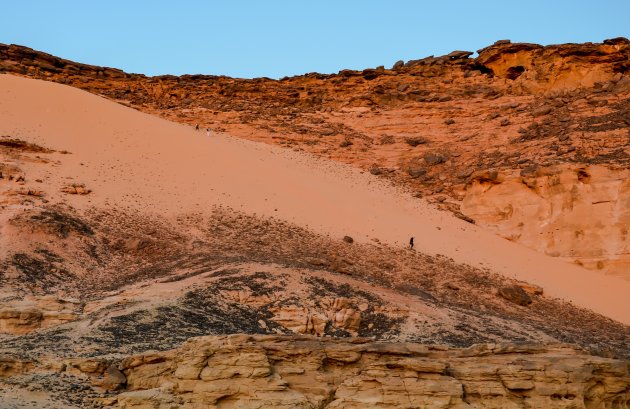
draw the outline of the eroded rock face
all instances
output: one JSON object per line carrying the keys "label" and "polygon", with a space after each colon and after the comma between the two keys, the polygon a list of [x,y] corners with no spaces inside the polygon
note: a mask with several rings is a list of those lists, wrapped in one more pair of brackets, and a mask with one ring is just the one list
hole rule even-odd
{"label": "eroded rock face", "polygon": [[[0,45],[0,71],[58,82],[86,90],[148,113],[193,126],[197,125],[234,136],[306,151],[355,166],[407,188],[466,221],[476,221],[499,234],[546,253],[581,262],[584,266],[615,273],[628,270],[627,251],[615,217],[584,226],[576,212],[568,212],[548,194],[527,208],[553,209],[553,219],[561,218],[576,227],[572,234],[586,226],[591,238],[577,244],[575,239],[551,237],[547,223],[530,223],[525,229],[494,225],[492,213],[503,213],[505,205],[491,198],[480,200],[469,198],[468,179],[472,173],[491,171],[507,174],[565,165],[570,173],[594,165],[629,169],[630,153],[627,146],[630,105],[630,40],[618,38],[595,43],[544,46],[503,40],[481,50],[476,59],[467,51],[455,51],[449,55],[398,62],[390,69],[345,70],[329,75],[313,73],[279,80],[265,79],[238,79],[208,75],[196,75],[147,77],[110,68],[81,64],[16,45]],[[26,189],[14,192],[22,199],[35,197],[37,190]],[[89,192],[70,188],[70,193]],[[349,270],[340,263],[338,272]],[[532,221],[550,217],[537,215]],[[568,179],[567,192],[573,183]]]}
{"label": "eroded rock face", "polygon": [[324,335],[328,325],[335,329],[341,329],[354,336],[358,336],[358,332],[361,322],[361,313],[359,309],[352,300],[345,298],[336,298],[334,299],[323,299],[320,303],[320,308],[314,309],[292,305],[284,307],[277,307],[272,310],[274,314],[272,320],[296,333],[305,334]]}
{"label": "eroded rock face", "polygon": [[626,169],[615,170],[599,165],[594,166],[542,168],[527,172],[506,172],[493,178],[473,176],[467,187],[461,210],[481,225],[508,239],[553,256],[563,258],[590,268],[630,279],[630,172]]}
{"label": "eroded rock face", "polygon": [[480,50],[477,62],[484,65],[499,77],[517,81],[529,92],[547,91],[551,89],[573,89],[583,87],[591,87],[597,82],[610,80],[616,73],[626,71],[629,63],[618,55],[619,50],[628,47],[630,43],[627,39],[620,39],[612,42],[608,41],[601,44],[586,43],[572,46],[564,45],[545,47],[535,44],[500,42]]}
{"label": "eroded rock face", "polygon": [[62,299],[52,296],[48,296],[36,297],[34,296],[21,300],[0,301],[0,334],[9,334],[18,335],[27,334],[36,330],[58,325],[78,319],[80,314],[77,311],[79,302],[69,299]]}
{"label": "eroded rock face", "polygon": [[486,344],[464,349],[456,349],[407,343],[378,343],[360,339],[344,341],[300,336],[236,336],[204,337],[191,340],[179,349],[160,354],[145,354],[123,360],[120,365],[127,378],[127,389],[118,396],[118,408],[143,408],[166,407],[175,403],[180,408],[215,407],[263,408],[407,408],[412,407],[435,408],[597,408],[617,406],[626,408],[630,398],[630,368],[628,362],[592,356],[566,346],[533,347],[529,346]]}

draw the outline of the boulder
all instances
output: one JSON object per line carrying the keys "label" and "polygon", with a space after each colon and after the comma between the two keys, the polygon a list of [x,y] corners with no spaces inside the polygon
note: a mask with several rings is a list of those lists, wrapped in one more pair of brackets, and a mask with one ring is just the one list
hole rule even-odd
{"label": "boulder", "polygon": [[532,303],[532,299],[531,298],[524,289],[517,285],[513,285],[500,288],[498,294],[505,299],[515,304],[522,306],[526,306]]}
{"label": "boulder", "polygon": [[543,293],[543,288],[537,285],[525,282],[520,282],[520,281],[516,284],[528,294],[531,295],[542,295]]}
{"label": "boulder", "polygon": [[606,39],[602,42],[607,45],[630,45],[630,40],[624,37],[615,37],[617,38],[607,39]]}
{"label": "boulder", "polygon": [[114,366],[109,366],[105,371],[102,383],[101,385],[104,389],[112,391],[120,389],[125,385],[127,381],[126,377],[119,369]]}
{"label": "boulder", "polygon": [[425,144],[429,141],[425,138],[420,136],[416,137],[411,137],[405,138],[405,142],[409,145],[413,147],[415,147],[419,145]]}
{"label": "boulder", "polygon": [[554,109],[552,107],[548,105],[545,105],[536,109],[531,112],[532,116],[537,117],[547,115]]}
{"label": "boulder", "polygon": [[376,166],[372,166],[371,168],[370,166],[369,172],[373,175],[380,175],[384,172],[383,171],[380,167]]}
{"label": "boulder", "polygon": [[473,52],[467,51],[459,51],[457,50],[445,55],[451,60],[466,59],[473,54]]}
{"label": "boulder", "polygon": [[427,169],[420,167],[412,167],[407,170],[407,173],[413,178],[417,178],[425,175],[428,173]]}
{"label": "boulder", "polygon": [[393,70],[398,70],[404,67],[405,64],[403,60],[398,60],[400,61],[395,62],[392,67]]}
{"label": "boulder", "polygon": [[445,156],[442,155],[438,153],[426,153],[423,157],[425,163],[431,166],[437,165],[445,162],[446,160]]}
{"label": "boulder", "polygon": [[84,184],[73,184],[65,186],[60,190],[63,192],[68,194],[85,195],[92,193],[90,189],[86,188]]}

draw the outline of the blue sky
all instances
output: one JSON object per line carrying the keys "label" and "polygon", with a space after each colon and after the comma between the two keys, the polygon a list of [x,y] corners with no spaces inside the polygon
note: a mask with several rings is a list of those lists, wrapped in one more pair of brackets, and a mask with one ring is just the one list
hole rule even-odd
{"label": "blue sky", "polygon": [[630,0],[529,0],[515,1],[454,0],[408,1],[404,0],[270,1],[238,0],[226,1],[164,0],[49,1],[32,0],[5,2],[0,6],[0,43],[20,44],[79,62],[120,68],[149,75],[199,73],[251,78],[265,76],[274,78],[311,72],[332,73],[345,68],[356,69],[391,65],[398,60],[407,60],[445,54],[455,49],[474,51],[500,39],[545,44],[572,42],[600,42],[605,39],[619,36],[630,37]]}

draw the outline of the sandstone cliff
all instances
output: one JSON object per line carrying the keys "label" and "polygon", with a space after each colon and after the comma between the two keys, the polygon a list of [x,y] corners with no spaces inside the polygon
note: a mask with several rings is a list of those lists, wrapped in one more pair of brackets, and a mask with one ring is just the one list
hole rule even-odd
{"label": "sandstone cliff", "polygon": [[[540,251],[591,268],[624,276],[628,261],[627,208],[627,41],[618,38],[601,44],[541,46],[497,43],[472,60],[466,52],[398,64],[394,67],[326,75],[313,74],[280,80],[193,76],[152,78],[74,63],[17,46],[0,46],[2,71],[61,82],[105,96],[124,105],[191,125],[198,123],[213,130],[213,138],[65,86],[1,75],[0,179],[0,401],[27,407],[117,405],[121,407],[237,407],[273,405],[312,407],[410,407],[434,404],[438,407],[627,407],[630,327],[609,318],[627,321],[624,282],[541,256],[436,210],[392,187],[402,186],[439,207]],[[308,151],[363,168],[364,172],[304,155],[232,138],[227,134]],[[541,277],[561,277],[543,287],[513,278],[529,268]],[[412,226],[419,226],[416,251],[406,249],[396,240]],[[623,307],[601,315],[580,306],[592,301]],[[502,251],[528,263],[523,267],[509,257],[490,257]],[[470,263],[479,253],[490,254],[484,264]],[[585,276],[593,286],[578,285]]]}
{"label": "sandstone cliff", "polygon": [[[627,277],[628,237],[612,222],[582,217],[578,213],[556,208],[553,196],[545,195],[526,206],[542,209],[521,217],[504,212],[505,207],[519,208],[519,202],[505,194],[507,188],[519,186],[521,173],[526,174],[531,184],[546,184],[546,179],[533,180],[538,174],[546,175],[559,165],[571,175],[598,164],[596,179],[623,187],[626,180],[624,170],[630,162],[628,124],[630,93],[629,61],[630,45],[627,39],[618,38],[596,43],[544,46],[501,41],[478,52],[477,58],[470,58],[471,52],[458,51],[448,55],[396,63],[390,70],[382,67],[360,71],[345,70],[335,75],[311,74],[277,80],[262,78],[248,80],[206,75],[147,77],[110,68],[84,65],[18,46],[0,45],[0,71],[69,84],[168,119],[245,138],[304,150],[357,166],[417,192],[440,207],[536,250],[573,260],[585,267]],[[549,237],[548,225],[556,225],[559,218],[580,236],[580,242],[569,251],[567,241]],[[584,200],[581,212],[600,214],[612,211],[601,207],[624,207],[623,192],[618,198]],[[502,184],[499,200],[493,186],[498,177],[514,182]],[[480,173],[488,183],[482,191],[474,186]],[[517,187],[512,197],[524,197]],[[551,214],[543,209],[555,208]]]}
{"label": "sandstone cliff", "polygon": [[234,336],[225,338],[200,338],[187,343],[179,350],[162,355],[151,354],[125,359],[120,366],[126,376],[128,391],[117,396],[120,408],[167,407],[169,401],[185,407],[229,407],[252,408],[264,407],[309,408],[489,408],[582,408],[627,407],[630,403],[630,367],[628,362],[592,357],[570,348],[559,346],[538,347],[523,345],[479,345],[461,350],[407,343],[399,344],[374,343],[363,340],[342,341],[297,337]]}
{"label": "sandstone cliff", "polygon": [[630,403],[630,362],[593,356],[567,345],[479,344],[464,350],[435,345],[375,342],[359,338],[344,340],[298,336],[233,335],[225,337],[210,336],[192,339],[177,349],[163,352],[149,352],[119,360],[97,358],[50,361],[43,359],[32,361],[1,361],[0,378],[13,377],[13,388],[19,389],[24,382],[57,384],[56,393],[70,389],[69,382],[80,385],[66,396],[83,407],[150,408],[383,408],[550,408],[627,408]]}

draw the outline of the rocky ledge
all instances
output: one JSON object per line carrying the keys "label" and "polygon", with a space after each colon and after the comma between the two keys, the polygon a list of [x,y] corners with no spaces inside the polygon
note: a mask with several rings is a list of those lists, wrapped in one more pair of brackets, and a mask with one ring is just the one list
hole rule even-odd
{"label": "rocky ledge", "polygon": [[568,345],[498,344],[480,344],[462,349],[412,343],[388,343],[359,338],[345,340],[307,336],[232,335],[199,337],[190,340],[179,348],[164,352],[149,352],[115,361],[90,359],[80,362],[75,359],[68,365],[49,365],[31,362],[13,366],[13,371],[4,371],[6,376],[35,371],[37,366],[57,370],[49,376],[64,377],[69,370],[76,380],[82,380],[101,392],[93,401],[94,406],[132,408],[421,408],[628,408],[630,404],[630,361],[599,357]]}

